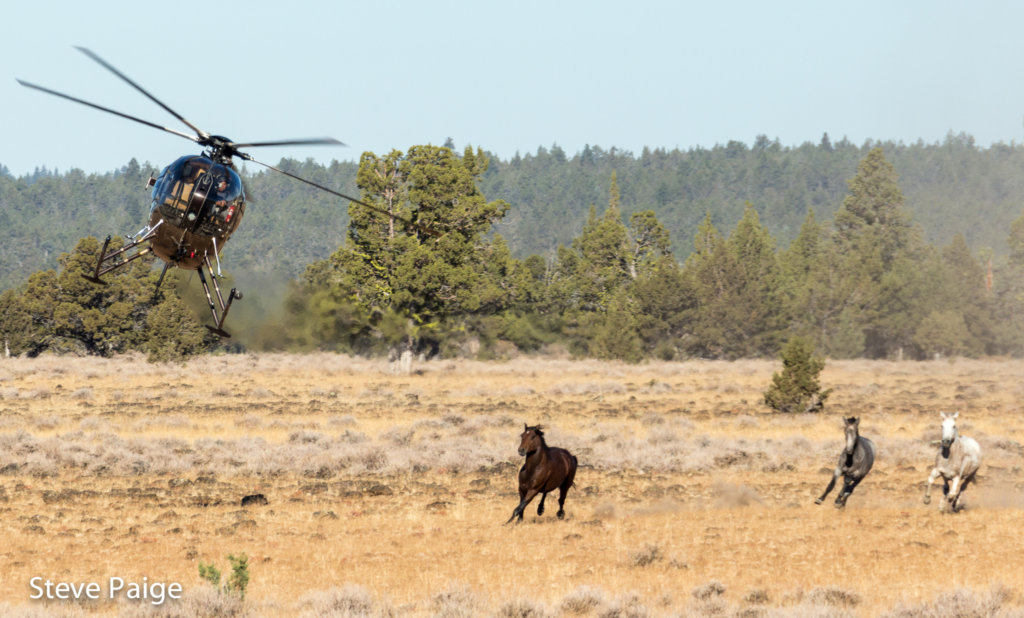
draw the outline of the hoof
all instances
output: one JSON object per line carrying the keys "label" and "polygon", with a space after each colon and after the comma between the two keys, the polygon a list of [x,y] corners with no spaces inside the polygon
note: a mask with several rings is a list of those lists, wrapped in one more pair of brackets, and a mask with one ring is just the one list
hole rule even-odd
{"label": "hoof", "polygon": [[930,496],[926,496],[923,498],[923,502],[925,505],[929,505],[931,501],[931,500]]}
{"label": "hoof", "polygon": [[821,505],[823,502],[824,501],[820,498],[819,498],[815,500],[815,504],[817,505]]}
{"label": "hoof", "polygon": [[565,512],[561,510],[557,512],[557,517],[559,520],[563,520],[565,517]]}

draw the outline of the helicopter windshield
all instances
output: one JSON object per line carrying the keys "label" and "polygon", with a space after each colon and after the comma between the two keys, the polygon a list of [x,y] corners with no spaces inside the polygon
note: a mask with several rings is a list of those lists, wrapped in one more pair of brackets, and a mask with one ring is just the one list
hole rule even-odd
{"label": "helicopter windshield", "polygon": [[190,155],[181,157],[164,169],[152,190],[152,209],[158,209],[163,217],[175,225],[209,235],[219,235],[231,232],[237,223],[237,216],[244,202],[244,195],[241,181],[235,170],[202,156]]}

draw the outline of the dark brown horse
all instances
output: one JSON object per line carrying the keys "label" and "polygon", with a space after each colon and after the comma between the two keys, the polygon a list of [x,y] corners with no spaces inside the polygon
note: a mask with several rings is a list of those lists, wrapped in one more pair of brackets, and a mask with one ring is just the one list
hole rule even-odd
{"label": "dark brown horse", "polygon": [[541,426],[524,426],[524,431],[521,435],[521,442],[518,452],[527,458],[519,473],[519,486],[520,502],[505,525],[518,518],[517,523],[522,522],[524,510],[529,503],[539,492],[542,496],[537,511],[538,516],[543,514],[546,495],[557,488],[559,493],[557,518],[563,519],[565,515],[564,504],[568,490],[572,486],[577,468],[577,458],[563,448],[550,447],[546,444]]}

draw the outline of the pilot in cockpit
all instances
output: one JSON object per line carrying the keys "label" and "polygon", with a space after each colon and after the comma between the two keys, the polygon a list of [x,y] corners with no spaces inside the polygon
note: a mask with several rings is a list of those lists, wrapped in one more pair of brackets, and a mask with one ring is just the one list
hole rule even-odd
{"label": "pilot in cockpit", "polygon": [[215,204],[222,207],[227,205],[227,197],[228,183],[227,178],[221,177],[216,185]]}
{"label": "pilot in cockpit", "polygon": [[228,192],[229,184],[226,178],[220,177],[217,182],[214,194],[214,203],[216,207],[215,211],[218,216],[225,219],[226,215],[228,202]]}

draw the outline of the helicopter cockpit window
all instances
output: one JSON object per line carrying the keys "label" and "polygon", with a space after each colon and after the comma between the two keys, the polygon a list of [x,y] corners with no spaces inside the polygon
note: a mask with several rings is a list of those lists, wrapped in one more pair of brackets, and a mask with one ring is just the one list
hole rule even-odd
{"label": "helicopter cockpit window", "polygon": [[153,208],[159,208],[163,215],[173,221],[182,219],[189,207],[196,182],[202,174],[210,169],[212,162],[202,157],[185,155],[165,168],[153,189],[152,195],[153,201]]}
{"label": "helicopter cockpit window", "polygon": [[204,231],[211,234],[221,234],[228,233],[236,226],[244,200],[243,188],[240,178],[234,171],[227,167],[219,164],[214,164],[209,171],[213,181],[206,200],[207,208],[203,221]]}
{"label": "helicopter cockpit window", "polygon": [[208,199],[213,199],[216,206],[226,206],[232,204],[241,196],[242,190],[241,182],[236,173],[222,165],[216,164],[211,168],[210,172],[214,179],[213,185]]}

